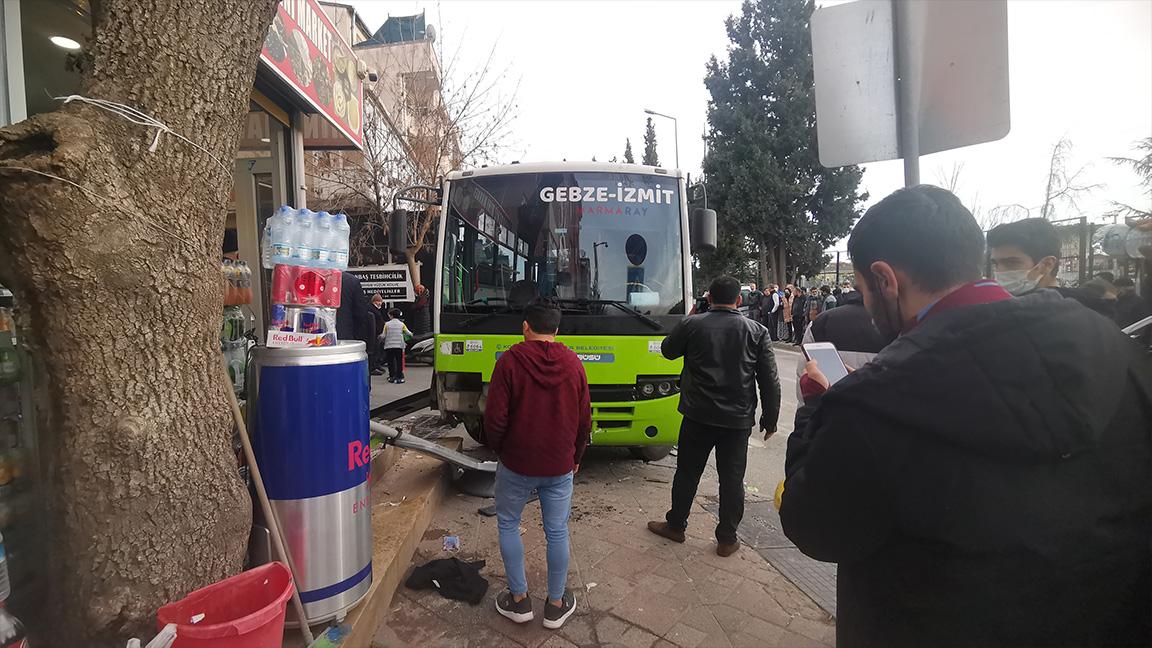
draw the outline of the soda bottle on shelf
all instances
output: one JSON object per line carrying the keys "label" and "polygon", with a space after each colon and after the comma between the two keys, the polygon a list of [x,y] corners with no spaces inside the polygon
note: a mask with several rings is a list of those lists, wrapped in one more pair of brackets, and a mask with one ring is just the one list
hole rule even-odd
{"label": "soda bottle on shelf", "polygon": [[221,263],[222,274],[225,281],[224,303],[226,306],[234,304],[234,291],[231,273],[231,261],[225,258]]}
{"label": "soda bottle on shelf", "polygon": [[251,283],[251,279],[252,271],[246,262],[240,261],[240,304],[250,304],[252,300]]}
{"label": "soda bottle on shelf", "polygon": [[348,266],[349,250],[350,226],[344,213],[339,213],[334,216],[335,250],[332,255],[333,259],[333,267],[339,270],[346,270]]}
{"label": "soda bottle on shelf", "polygon": [[21,622],[7,610],[4,604],[0,601],[0,648],[30,648],[27,638],[26,630]]}
{"label": "soda bottle on shelf", "polygon": [[[7,560],[7,553],[3,541],[3,536],[0,534],[0,602],[7,600],[11,593],[11,585]],[[0,646],[4,646],[1,642]]]}
{"label": "soda bottle on shelf", "polygon": [[221,338],[221,342],[226,343],[233,343],[243,340],[245,330],[246,318],[242,310],[238,305],[227,306],[224,310]]}
{"label": "soda bottle on shelf", "polygon": [[315,236],[316,232],[315,221],[315,213],[308,209],[304,208],[297,211],[296,216],[294,251],[293,264],[298,266],[313,267],[315,263]]}
{"label": "soda bottle on shelf", "polygon": [[14,326],[7,309],[0,309],[0,384],[13,383],[19,379],[19,360],[13,340]]}
{"label": "soda bottle on shelf", "polygon": [[271,224],[270,229],[272,264],[292,264],[295,252],[293,248],[295,237],[295,227],[296,211],[288,205],[284,205],[277,209],[270,220]]}

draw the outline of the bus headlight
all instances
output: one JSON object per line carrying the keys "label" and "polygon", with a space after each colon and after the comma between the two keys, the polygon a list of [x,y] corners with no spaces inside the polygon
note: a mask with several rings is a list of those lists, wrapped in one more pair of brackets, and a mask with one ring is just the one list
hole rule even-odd
{"label": "bus headlight", "polygon": [[675,394],[679,392],[679,377],[673,376],[645,376],[638,378],[636,392],[638,400],[643,400],[667,397]]}

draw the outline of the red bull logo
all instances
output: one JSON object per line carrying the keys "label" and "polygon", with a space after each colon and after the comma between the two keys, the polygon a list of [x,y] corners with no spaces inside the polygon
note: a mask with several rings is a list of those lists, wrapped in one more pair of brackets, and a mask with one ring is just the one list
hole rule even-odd
{"label": "red bull logo", "polygon": [[370,465],[371,459],[371,449],[370,444],[365,444],[358,440],[354,440],[348,444],[348,461],[347,470],[350,471]]}

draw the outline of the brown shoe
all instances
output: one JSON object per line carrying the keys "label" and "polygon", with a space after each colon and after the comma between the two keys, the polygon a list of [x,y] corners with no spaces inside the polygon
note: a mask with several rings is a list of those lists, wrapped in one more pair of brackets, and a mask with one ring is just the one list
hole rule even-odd
{"label": "brown shoe", "polygon": [[664,521],[650,521],[647,525],[648,530],[653,533],[660,536],[678,543],[685,543],[685,534],[683,530],[678,530],[670,527],[668,523]]}
{"label": "brown shoe", "polygon": [[739,541],[725,542],[717,541],[716,551],[717,555],[724,557],[728,557],[735,553],[740,547]]}

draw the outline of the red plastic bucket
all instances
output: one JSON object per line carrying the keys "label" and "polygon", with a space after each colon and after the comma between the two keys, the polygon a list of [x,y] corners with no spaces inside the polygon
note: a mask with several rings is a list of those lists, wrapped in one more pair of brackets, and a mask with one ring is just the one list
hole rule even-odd
{"label": "red plastic bucket", "polygon": [[[284,564],[274,561],[192,592],[183,599],[161,607],[157,615],[159,627],[163,628],[169,623],[177,623],[177,637],[173,648],[277,648],[281,646],[287,602],[293,591],[292,575]],[[204,615],[198,622],[192,623],[193,618]]]}

